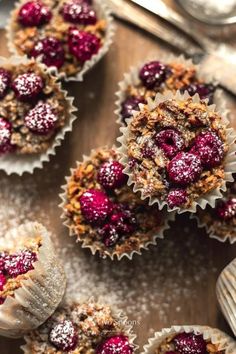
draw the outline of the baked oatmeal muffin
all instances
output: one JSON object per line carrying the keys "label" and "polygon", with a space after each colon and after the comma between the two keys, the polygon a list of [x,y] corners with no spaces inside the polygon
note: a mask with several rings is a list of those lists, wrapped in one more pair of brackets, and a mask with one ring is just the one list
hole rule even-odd
{"label": "baked oatmeal muffin", "polygon": [[168,213],[159,211],[157,206],[150,207],[147,202],[141,200],[138,195],[133,193],[130,187],[127,186],[127,177],[122,173],[123,167],[118,161],[119,155],[115,149],[105,147],[92,151],[90,155],[81,163],[77,163],[77,168],[73,170],[72,174],[67,180],[67,185],[63,187],[66,193],[62,195],[63,202],[61,206],[63,209],[63,217],[66,221],[65,224],[69,227],[70,235],[76,235],[78,241],[82,242],[82,246],[90,248],[94,255],[97,251],[102,258],[108,256],[113,259],[115,256],[120,260],[124,255],[132,259],[133,253],[140,253],[142,248],[146,248],[150,244],[156,244],[158,238],[163,238],[163,232],[168,226],[168,220],[174,216],[166,214]]}
{"label": "baked oatmeal muffin", "polygon": [[106,53],[111,42],[112,32],[111,18],[106,5],[102,0],[21,0],[16,6],[16,8],[12,13],[8,28],[8,37],[10,50],[13,54],[26,55],[29,57],[40,58],[45,65],[57,68],[64,78],[76,78],[81,71],[85,72],[92,66]]}
{"label": "baked oatmeal muffin", "polygon": [[236,349],[236,344],[229,336],[219,330],[204,326],[174,326],[168,329],[164,329],[160,332],[156,332],[153,338],[149,339],[149,343],[144,348],[144,353],[149,354],[234,354]]}
{"label": "baked oatmeal muffin", "polygon": [[207,106],[207,102],[199,100],[199,96],[190,97],[186,92],[183,96],[179,92],[174,95],[170,93],[164,96],[157,94],[155,101],[149,100],[148,104],[143,106],[140,112],[136,113],[130,120],[127,128],[121,128],[123,135],[118,139],[122,145],[119,150],[122,154],[120,161],[126,166],[125,172],[129,177],[129,184],[134,184],[134,191],[141,191],[142,199],[150,198],[150,205],[157,202],[161,208],[167,204],[169,209],[176,209],[180,211],[195,211],[198,204],[203,208],[209,203],[214,205],[216,199],[221,196],[220,189],[225,187],[225,180],[232,180],[232,173],[236,166],[234,156],[235,146],[233,142],[235,137],[231,138],[232,130],[227,128],[228,122],[224,114],[220,114],[214,110],[214,106]]}
{"label": "baked oatmeal muffin", "polygon": [[236,258],[231,263],[226,266],[221,273],[217,281],[216,290],[217,297],[221,310],[224,315],[234,334],[236,337]]}
{"label": "baked oatmeal muffin", "polygon": [[213,208],[207,207],[204,211],[199,209],[196,215],[200,227],[205,227],[207,232],[211,238],[215,238],[218,240],[223,242],[227,240],[232,244],[236,241],[236,182],[227,185],[227,190],[224,194],[223,198],[217,201],[216,206]]}
{"label": "baked oatmeal muffin", "polygon": [[111,354],[115,353],[130,354],[134,352],[136,347],[133,343],[135,336],[131,334],[131,328],[126,325],[127,318],[121,318],[107,305],[99,304],[92,301],[84,303],[73,302],[57,309],[57,311],[42,326],[28,334],[25,338],[26,345],[22,348],[25,354],[61,354],[65,353],[82,354]]}
{"label": "baked oatmeal muffin", "polygon": [[0,155],[9,153],[20,154],[39,154],[47,151],[52,145],[56,136],[68,122],[71,114],[70,109],[70,103],[53,76],[42,65],[32,60],[24,63],[16,64],[6,63],[0,67]]}
{"label": "baked oatmeal muffin", "polygon": [[73,105],[73,98],[68,96],[67,92],[62,89],[57,77],[52,74],[51,69],[33,59],[30,60],[25,57],[13,57],[9,58],[0,58],[0,170],[4,170],[9,175],[14,174],[21,175],[26,172],[31,173],[37,168],[42,168],[44,162],[49,161],[51,155],[55,155],[57,146],[61,145],[66,133],[71,131],[73,122],[77,118],[73,113],[77,110]]}
{"label": "baked oatmeal muffin", "polygon": [[19,337],[42,324],[55,310],[58,305],[61,301],[64,294],[66,284],[64,271],[57,259],[51,240],[47,231],[41,224],[30,222],[8,232],[5,236],[0,239],[0,334],[9,337]]}
{"label": "baked oatmeal muffin", "polygon": [[132,68],[129,72],[124,75],[124,80],[119,83],[120,91],[116,94],[118,95],[117,108],[118,108],[116,113],[119,115],[119,123],[126,125],[125,120],[131,117],[133,110],[138,111],[140,103],[145,104],[148,98],[154,99],[158,92],[164,94],[168,91],[176,92],[178,90],[184,92],[186,89],[191,96],[198,93],[201,99],[209,99],[209,104],[213,103],[213,100],[216,88],[215,80],[211,77],[212,82],[205,82],[211,78],[202,78],[199,72],[199,68],[193,64],[191,60],[186,60],[183,56],[177,57],[171,56],[160,60],[152,60]]}

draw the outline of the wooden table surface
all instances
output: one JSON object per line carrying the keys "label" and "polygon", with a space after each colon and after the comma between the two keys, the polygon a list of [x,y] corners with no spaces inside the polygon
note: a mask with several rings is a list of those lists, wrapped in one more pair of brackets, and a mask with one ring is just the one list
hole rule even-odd
{"label": "wooden table surface", "polygon": [[[118,128],[115,123],[114,108],[114,94],[117,89],[117,82],[122,79],[123,73],[128,70],[130,66],[145,59],[151,52],[158,53],[169,50],[161,42],[133,28],[117,23],[117,32],[114,43],[108,55],[87,76],[83,84],[73,83],[67,86],[71,94],[75,96],[76,105],[79,109],[78,119],[74,125],[72,133],[68,134],[64,142],[50,162],[45,165],[43,170],[37,171],[32,176],[16,177],[6,177],[5,173],[0,173],[0,194],[5,196],[0,203],[10,210],[14,206],[7,204],[6,197],[14,204],[14,196],[10,193],[16,193],[23,188],[32,189],[33,201],[31,211],[25,210],[26,200],[21,199],[22,205],[18,205],[19,213],[23,213],[21,219],[35,219],[45,223],[53,233],[57,247],[69,245],[73,248],[74,260],[77,258],[88,264],[87,275],[89,279],[99,279],[105,284],[108,297],[113,295],[114,289],[109,287],[117,281],[120,297],[117,301],[117,293],[115,298],[120,307],[127,311],[129,316],[135,323],[135,330],[138,336],[137,342],[141,347],[147,341],[152,329],[157,330],[173,324],[204,324],[217,327],[232,334],[218,308],[215,293],[215,282],[220,272],[236,255],[236,246],[231,246],[227,243],[223,244],[208,238],[204,230],[198,230],[195,222],[189,220],[188,216],[179,216],[176,222],[168,232],[166,240],[160,242],[159,246],[145,253],[143,257],[136,257],[133,262],[123,261],[119,264],[100,260],[75,244],[73,239],[69,239],[67,230],[63,226],[60,219],[60,211],[57,206],[59,202],[58,194],[70,167],[75,166],[75,161],[81,159],[83,154],[88,154],[90,149],[107,144],[112,145],[118,135]],[[21,352],[18,346],[24,342],[20,340],[12,340],[0,338],[0,354],[17,354]],[[8,55],[5,39],[4,31],[0,31],[0,55]],[[8,224],[13,224],[6,212],[6,219],[2,218],[4,233]],[[97,296],[102,294],[96,292],[96,286],[101,284],[94,284],[94,294],[89,289],[87,294]],[[236,111],[234,100],[229,98],[229,102],[232,112]],[[79,282],[81,277],[78,268],[78,278],[73,279],[74,283]],[[136,307],[142,307],[142,300],[145,306],[136,311]],[[81,292],[85,294],[87,290],[81,288]],[[28,199],[29,190],[24,196]],[[68,266],[69,259],[68,254],[66,261]],[[233,113],[231,117],[233,122]]]}

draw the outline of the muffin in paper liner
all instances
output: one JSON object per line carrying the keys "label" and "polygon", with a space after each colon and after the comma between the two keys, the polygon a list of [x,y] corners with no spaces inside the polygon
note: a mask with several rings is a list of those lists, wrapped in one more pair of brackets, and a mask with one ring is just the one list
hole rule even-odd
{"label": "muffin in paper liner", "polygon": [[28,66],[35,65],[43,74],[48,76],[52,81],[54,87],[57,87],[59,93],[62,94],[62,100],[66,106],[65,109],[65,119],[64,124],[58,131],[51,141],[48,142],[48,146],[49,146],[45,152],[37,153],[22,153],[18,154],[13,152],[1,155],[0,158],[0,170],[5,171],[7,175],[16,174],[21,176],[24,173],[28,173],[32,174],[36,168],[40,169],[43,167],[43,163],[49,161],[51,155],[56,155],[56,147],[60,146],[65,137],[66,133],[71,131],[73,123],[77,117],[74,114],[77,110],[73,105],[74,98],[70,97],[66,91],[62,89],[61,84],[58,80],[57,76],[55,76],[55,70],[52,68],[48,68],[37,60],[29,59],[28,60],[26,56],[22,57],[18,57],[14,56],[10,58],[0,58],[0,67],[7,68],[17,66],[21,67],[23,65]]}
{"label": "muffin in paper liner", "polygon": [[[218,83],[215,77],[211,75],[206,73],[202,74],[201,64],[197,65],[193,63],[192,59],[187,59],[184,55],[176,56],[172,54],[163,54],[163,53],[156,55],[153,53],[145,62],[141,62],[137,65],[131,67],[129,71],[125,73],[123,79],[118,83],[119,89],[115,94],[117,98],[115,103],[116,107],[115,112],[116,116],[118,117],[116,122],[121,126],[125,125],[124,124],[124,118],[125,120],[130,117],[123,118],[122,113],[122,104],[127,97],[127,91],[129,87],[137,87],[141,82],[139,76],[139,72],[145,63],[154,62],[152,61],[160,60],[161,63],[169,65],[172,64],[180,66],[193,71],[193,75],[184,79],[183,85],[187,85],[186,80],[191,80],[194,78],[198,80],[202,83],[206,83],[211,85],[215,88],[215,92],[211,94],[214,95],[214,102],[216,102],[220,99],[221,95],[221,90],[216,87]],[[160,85],[160,93],[165,94],[169,89],[164,83],[162,88]],[[154,91],[154,89],[147,89],[147,96],[152,95],[152,91]],[[156,93],[159,93],[158,89],[156,89]],[[181,86],[179,82],[177,86]],[[180,87],[177,88],[180,89]]]}
{"label": "muffin in paper liner", "polygon": [[169,328],[165,328],[160,331],[155,333],[154,337],[150,338],[148,342],[144,347],[142,354],[154,354],[159,353],[155,351],[160,345],[164,341],[168,338],[171,338],[179,333],[193,333],[197,335],[202,335],[204,340],[213,344],[217,346],[218,352],[210,351],[209,354],[236,354],[236,343],[233,339],[223,332],[218,329],[212,328],[207,326],[189,325],[179,325],[181,326],[176,325]]}
{"label": "muffin in paper liner", "polygon": [[[106,29],[104,38],[104,42],[100,48],[97,54],[93,55],[90,60],[85,61],[81,69],[78,73],[68,76],[65,72],[61,71],[55,67],[53,67],[57,72],[58,77],[63,80],[68,81],[83,81],[84,75],[99,62],[105,55],[108,52],[111,45],[112,44],[115,31],[115,27],[113,18],[111,15],[111,11],[106,1],[100,0],[93,0],[93,5],[97,14],[98,18],[105,20],[106,25]],[[14,10],[11,12],[6,28],[6,32],[8,48],[11,54],[16,55],[21,55],[14,44],[14,29],[13,23],[16,11],[20,6],[29,0],[21,0],[16,2]],[[50,6],[55,0],[44,0],[44,3]],[[52,12],[56,12],[54,8]],[[60,0],[62,4],[63,1],[64,0]],[[73,26],[73,23],[70,24]]]}
{"label": "muffin in paper liner", "polygon": [[236,259],[234,259],[229,265],[224,268],[219,277],[217,281],[216,290],[217,298],[223,313],[235,336],[236,336]]}
{"label": "muffin in paper liner", "polygon": [[[93,255],[97,253],[103,258],[107,258],[121,260],[124,256],[131,260],[135,254],[141,255],[143,249],[147,250],[150,245],[156,245],[159,239],[163,239],[165,230],[170,229],[169,222],[174,220],[175,216],[175,212],[169,213],[160,211],[151,207],[146,202],[148,219],[156,220],[158,219],[157,215],[159,215],[160,221],[160,225],[151,226],[148,224],[149,229],[144,231],[140,228],[139,234],[134,230],[131,234],[126,236],[124,240],[119,242],[112,247],[107,247],[102,243],[100,234],[97,240],[98,233],[98,229],[89,225],[80,213],[80,216],[75,214],[80,210],[78,196],[88,189],[98,189],[107,193],[107,192],[97,180],[99,168],[106,162],[111,161],[117,161],[117,152],[115,147],[109,149],[108,146],[92,150],[90,156],[84,156],[82,162],[77,162],[77,167],[71,170],[71,175],[66,178],[66,184],[62,186],[63,192],[60,196],[62,202],[59,206],[63,211],[61,217],[64,221],[64,225],[69,229],[69,236],[77,236],[77,242],[81,242],[82,248],[89,248]],[[141,209],[145,204],[132,191],[125,183],[122,187],[114,190],[115,195],[108,194],[116,204],[129,204],[131,196],[135,197],[133,201],[135,208],[134,215],[139,216],[135,212],[140,205]],[[74,179],[77,175],[81,177],[78,181],[83,180],[83,188],[80,184],[81,191],[79,191],[78,184]],[[88,172],[88,184],[91,188],[86,187],[84,181],[86,177],[82,177]],[[69,202],[68,195],[69,191],[75,192],[73,199]],[[80,225],[76,225],[74,218],[78,218]],[[143,240],[139,242],[141,237],[143,233]],[[153,210],[153,216],[149,213]],[[143,213],[139,218],[141,217],[145,218]]]}
{"label": "muffin in paper liner", "polygon": [[51,316],[61,301],[65,292],[66,280],[64,270],[58,260],[51,240],[48,231],[40,224],[36,222],[30,222],[9,231],[5,236],[0,239],[1,248],[5,251],[17,245],[18,240],[28,238],[36,239],[40,236],[41,244],[37,252],[37,258],[33,265],[33,269],[29,270],[24,278],[20,280],[20,286],[14,290],[14,294],[7,296],[4,302],[0,306],[0,334],[7,337],[17,338],[22,336],[30,330],[34,329],[41,325],[47,318]]}
{"label": "muffin in paper liner", "polygon": [[130,167],[128,156],[127,141],[129,137],[129,126],[135,117],[136,117],[146,109],[151,112],[160,104],[166,101],[176,100],[177,101],[183,102],[191,98],[192,101],[195,104],[202,102],[208,103],[205,101],[201,101],[199,95],[195,94],[192,98],[187,91],[183,94],[178,91],[175,94],[169,91],[165,95],[159,94],[156,95],[155,100],[148,99],[147,105],[139,104],[140,110],[139,112],[133,112],[133,117],[126,120],[128,126],[120,128],[121,135],[117,140],[121,146],[117,148],[121,156],[120,162],[125,166],[124,173],[128,175],[128,186],[134,185],[133,188],[134,192],[140,192],[142,201],[148,197],[150,206],[157,203],[160,209],[162,209],[167,206],[168,211],[177,211],[178,213],[191,212],[195,213],[198,206],[204,210],[208,204],[212,207],[214,207],[217,199],[222,198],[222,192],[226,192],[226,182],[233,182],[233,174],[236,170],[236,163],[235,159],[236,147],[235,145],[236,137],[234,130],[229,126],[228,111],[225,107],[225,103],[223,101],[221,105],[217,106],[214,104],[205,107],[209,111],[219,113],[222,119],[222,122],[225,127],[226,136],[226,140],[225,144],[227,144],[229,148],[222,163],[224,167],[224,178],[221,185],[192,202],[191,206],[182,209],[179,207],[174,207],[170,209],[166,201],[162,200],[150,195],[145,195],[144,190],[136,183],[132,177],[132,171]]}
{"label": "muffin in paper liner", "polygon": [[[54,320],[64,321],[63,314],[65,314],[67,320],[72,320],[74,327],[81,333],[78,333],[79,339],[76,348],[69,350],[70,353],[85,353],[85,351],[93,354],[100,345],[102,343],[107,339],[117,335],[126,337],[133,353],[137,351],[138,347],[135,343],[136,336],[133,332],[133,328],[132,324],[124,313],[115,307],[104,304],[104,302],[93,298],[87,299],[79,299],[74,296],[65,300],[47,322],[37,329],[27,334],[24,338],[26,343],[21,348],[25,354],[41,354],[58,353],[57,348],[49,342],[49,334]],[[86,322],[91,319],[93,324],[93,332],[92,340],[89,336],[90,332],[91,320],[86,327]],[[79,311],[84,314],[84,318],[79,319],[78,317]],[[96,319],[96,311],[101,314]],[[80,323],[80,330],[78,327],[77,319]],[[69,352],[67,351],[60,351],[60,353]],[[110,323],[108,327],[106,322]],[[88,311],[89,309],[89,314],[87,318]],[[86,344],[86,338],[87,340],[87,347]]]}
{"label": "muffin in paper liner", "polygon": [[195,215],[191,214],[191,218],[196,220],[198,227],[205,229],[209,237],[216,239],[221,242],[229,241],[230,244],[234,244],[236,241],[236,231],[235,227],[236,223],[236,183],[234,179],[234,183],[227,184],[227,190],[223,195],[222,199],[218,200],[214,209],[208,207],[204,210],[199,210]]}

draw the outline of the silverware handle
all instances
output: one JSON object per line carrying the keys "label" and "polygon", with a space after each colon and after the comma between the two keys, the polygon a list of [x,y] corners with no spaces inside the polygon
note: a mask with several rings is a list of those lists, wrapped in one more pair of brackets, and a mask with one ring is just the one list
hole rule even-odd
{"label": "silverware handle", "polygon": [[203,49],[207,52],[214,44],[207,38],[203,36],[193,27],[192,27],[190,22],[178,13],[171,8],[166,5],[162,0],[130,0],[134,3],[144,8],[157,15],[161,18],[165,20],[173,25],[177,28],[183,33],[184,33],[190,37]]}
{"label": "silverware handle", "polygon": [[158,23],[154,18],[148,17],[145,13],[124,1],[116,0],[110,0],[109,5],[114,15],[118,18],[124,21],[128,22],[149,33],[155,36],[181,51],[190,55],[195,55],[199,53],[199,49],[190,42],[192,41],[188,41],[178,36],[172,31],[162,27]]}

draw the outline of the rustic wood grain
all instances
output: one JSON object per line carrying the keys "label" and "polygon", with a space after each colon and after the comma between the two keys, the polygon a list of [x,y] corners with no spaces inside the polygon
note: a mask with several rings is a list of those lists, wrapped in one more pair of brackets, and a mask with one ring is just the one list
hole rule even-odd
{"label": "rustic wood grain", "polygon": [[[56,208],[59,201],[58,194],[65,175],[67,175],[70,167],[74,166],[76,160],[80,159],[83,154],[89,153],[90,149],[106,144],[113,144],[118,134],[118,128],[115,123],[114,110],[114,94],[117,89],[117,83],[122,77],[124,72],[133,64],[143,60],[151,53],[159,53],[167,48],[162,46],[160,42],[132,28],[117,23],[117,33],[114,44],[108,55],[89,73],[84,83],[72,83],[66,86],[75,97],[79,112],[79,118],[74,125],[73,132],[67,136],[63,145],[57,150],[57,154],[42,171],[38,171],[32,176],[24,176],[23,178],[9,177],[9,184],[26,183],[32,178],[37,181],[42,192],[38,201],[39,205],[46,210],[51,202],[55,203],[53,210],[49,210],[52,229],[62,243],[67,242],[74,243],[73,239],[68,241],[67,232],[61,224],[59,217],[61,212]],[[198,231],[195,222],[190,222],[186,216],[180,216],[173,230],[169,231],[169,237],[178,237],[177,242],[185,242],[188,236],[183,230],[186,225],[190,225],[190,233],[195,234],[198,239],[197,247],[201,252],[203,243],[207,244],[207,251],[204,257],[206,264],[213,264],[217,269],[216,273],[209,272],[208,286],[204,287],[199,284],[197,291],[198,295],[198,301],[181,304],[181,312],[174,311],[176,304],[171,304],[168,314],[168,319],[166,323],[162,323],[159,319],[158,313],[153,312],[136,327],[138,342],[141,346],[147,341],[147,332],[149,328],[159,329],[174,322],[193,324],[206,324],[220,328],[231,333],[218,308],[215,293],[215,284],[216,278],[225,265],[231,261],[236,255],[236,247],[210,240],[203,230]],[[21,352],[18,346],[23,342],[19,340],[12,340],[0,338],[0,354],[17,354]],[[0,34],[0,55],[7,55],[5,38],[3,30]],[[132,264],[132,273],[135,277],[135,272],[139,272],[140,263],[135,260]],[[102,272],[102,262],[95,259],[88,253],[88,262],[98,262],[98,266]],[[158,257],[158,250],[154,250],[144,256],[144,263],[146,257]],[[236,107],[232,98],[230,104],[234,111]],[[188,265],[188,254],[182,254],[186,259],[186,268]],[[0,173],[0,185],[2,179],[5,175]],[[59,163],[60,169],[52,168]],[[91,101],[91,94],[95,95]],[[126,305],[124,298],[124,310]],[[128,263],[124,260],[123,264]]]}

